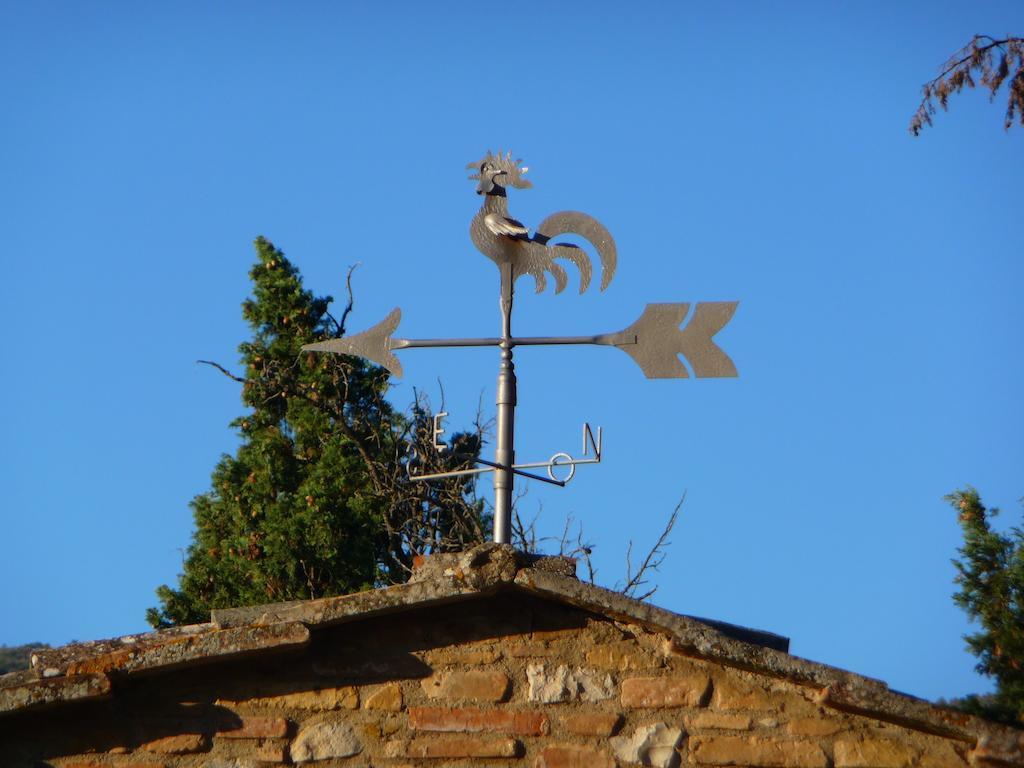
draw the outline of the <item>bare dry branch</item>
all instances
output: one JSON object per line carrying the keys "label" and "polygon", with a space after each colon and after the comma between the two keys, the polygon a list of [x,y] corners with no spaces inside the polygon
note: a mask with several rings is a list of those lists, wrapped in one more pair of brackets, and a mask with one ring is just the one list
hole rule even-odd
{"label": "bare dry branch", "polygon": [[348,268],[346,279],[346,287],[348,298],[346,306],[342,313],[341,320],[337,324],[337,336],[344,336],[347,319],[353,308],[354,304],[354,296],[352,288],[352,276],[356,268],[360,266],[362,262],[357,262]]}
{"label": "bare dry branch", "polygon": [[197,360],[196,364],[205,364],[216,368],[226,376],[239,383],[244,383],[245,379],[235,375],[216,362],[204,360]]}
{"label": "bare dry branch", "polygon": [[335,326],[334,337],[339,338],[345,334],[345,324],[354,304],[354,297],[352,287],[352,274],[357,267],[361,266],[361,262],[357,262],[349,267],[346,277],[346,289],[348,297],[348,301],[344,310],[340,321],[335,318],[330,312],[325,310],[325,314]]}
{"label": "bare dry branch", "polygon": [[537,551],[538,541],[536,530],[536,526],[537,516],[534,516],[528,523],[524,523],[519,513],[519,510],[513,506],[512,515],[512,540],[517,549],[524,552],[532,553]]}
{"label": "bare dry branch", "polygon": [[668,538],[677,521],[680,510],[686,498],[685,491],[682,497],[670,515],[659,537],[646,556],[637,570],[633,572],[631,559],[632,555],[633,542],[630,540],[627,552],[627,564],[626,581],[620,588],[617,584],[617,590],[623,594],[641,600],[645,600],[651,597],[657,590],[657,585],[639,595],[640,589],[649,583],[648,574],[658,571],[667,556],[666,549],[669,544]]}

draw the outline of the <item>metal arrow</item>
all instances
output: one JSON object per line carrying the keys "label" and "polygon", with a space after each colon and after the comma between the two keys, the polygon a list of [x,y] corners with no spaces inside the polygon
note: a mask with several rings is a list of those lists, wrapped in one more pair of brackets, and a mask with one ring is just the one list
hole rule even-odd
{"label": "metal arrow", "polygon": [[[712,339],[732,318],[739,302],[698,302],[687,323],[690,303],[666,303],[648,304],[639,318],[623,331],[587,336],[514,337],[508,339],[508,346],[585,345],[615,346],[630,355],[648,378],[689,378],[689,372],[679,359],[680,354],[689,362],[697,378],[737,377],[737,369],[729,357]],[[303,350],[360,356],[380,365],[396,376],[403,376],[403,369],[394,351],[413,348],[478,347],[502,346],[503,339],[499,337],[432,339],[409,339],[393,337],[401,318],[401,308],[395,308],[380,323],[358,334],[306,345]]]}
{"label": "metal arrow", "polygon": [[[512,332],[512,314],[515,284],[520,277],[532,276],[537,292],[543,291],[549,274],[555,279],[555,294],[563,291],[569,279],[559,260],[573,263],[580,272],[580,293],[589,287],[594,265],[588,252],[572,242],[551,242],[560,235],[574,235],[586,241],[599,257],[602,277],[600,287],[604,291],[614,275],[618,257],[614,240],[603,224],[583,212],[565,211],[548,216],[531,235],[529,228],[510,215],[507,197],[508,188],[526,189],[533,185],[525,179],[527,169],[509,153],[497,152],[470,164],[482,204],[470,224],[470,237],[477,249],[499,267],[501,324],[501,337],[440,339],[407,339],[394,337],[401,318],[401,309],[394,309],[382,322],[359,334],[306,345],[303,350],[360,356],[375,362],[400,377],[403,369],[394,352],[409,348],[470,347],[499,347],[500,359],[496,395],[496,441],[494,461],[478,460],[488,468],[430,475],[436,477],[494,471],[494,542],[509,543],[513,477],[518,474],[564,485],[550,472],[554,466],[592,462],[558,453],[547,463],[516,464],[514,446],[514,414],[517,403],[517,384],[512,352],[516,346],[568,345],[600,345],[617,347],[631,356],[648,378],[689,378],[691,369],[696,378],[737,377],[736,365],[712,339],[731,319],[738,302],[648,304],[638,319],[623,331],[587,336],[516,337]],[[547,466],[550,477],[546,479],[523,470]],[[427,475],[409,476],[415,479],[428,479]]]}

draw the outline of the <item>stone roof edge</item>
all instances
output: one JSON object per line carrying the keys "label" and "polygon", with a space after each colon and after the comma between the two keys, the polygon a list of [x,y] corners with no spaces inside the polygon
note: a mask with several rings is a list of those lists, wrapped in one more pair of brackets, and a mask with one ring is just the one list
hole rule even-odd
{"label": "stone roof edge", "polygon": [[0,676],[0,714],[58,703],[111,695],[111,677],[189,666],[277,648],[298,647],[308,643],[311,629],[410,609],[472,599],[506,590],[523,591],[614,618],[627,620],[667,633],[680,653],[771,676],[816,689],[820,704],[980,745],[993,755],[1018,753],[1024,746],[1024,732],[939,706],[889,689],[884,682],[788,654],[778,648],[780,637],[719,622],[706,622],[672,612],[574,578],[565,558],[539,558],[518,553],[508,545],[485,544],[462,553],[437,555],[406,584],[337,597],[213,611],[211,623],[169,629],[107,641],[95,641],[39,651],[33,655],[31,670]]}
{"label": "stone roof edge", "polygon": [[305,646],[309,641],[310,629],[302,622],[284,622],[271,625],[219,629],[211,625],[192,625],[200,631],[184,631],[192,628],[179,628],[95,643],[83,643],[38,651],[34,654],[31,669],[0,676],[0,715],[73,701],[102,698],[112,695],[114,677],[173,669],[244,656],[268,650]]}
{"label": "stone roof edge", "polygon": [[[0,715],[72,701],[100,698],[111,695],[113,678],[207,663],[273,649],[304,646],[310,639],[310,627],[329,625],[402,610],[409,607],[434,605],[486,594],[512,582],[521,563],[537,563],[539,558],[490,544],[455,555],[440,556],[409,583],[345,596],[212,611],[210,623],[176,627],[106,640],[80,642],[33,652],[30,669],[0,675]],[[453,562],[453,568],[435,574],[441,562]]]}
{"label": "stone roof edge", "polygon": [[[525,570],[553,578],[555,583],[576,584],[575,563],[571,558],[528,555],[517,551],[508,545],[484,544],[462,553],[433,555],[423,560],[408,583],[375,590],[314,600],[287,602],[240,608],[214,610],[211,614],[213,625],[227,627],[300,620],[310,626],[319,626],[378,616],[412,607],[425,607],[473,598],[515,585],[519,574]],[[734,639],[787,651],[789,639],[776,634],[719,621],[689,617],[702,626],[708,626]],[[665,616],[677,616],[665,610]],[[622,599],[638,603],[630,598]]]}
{"label": "stone roof edge", "polygon": [[387,614],[413,607],[437,605],[475,597],[494,591],[499,586],[495,584],[467,585],[454,581],[450,583],[428,582],[403,584],[341,596],[304,601],[228,609],[216,609],[211,612],[212,624],[220,629],[247,626],[263,626],[283,622],[301,622],[310,627],[325,626]]}
{"label": "stone roof edge", "polygon": [[781,679],[817,690],[815,697],[820,704],[839,710],[864,715],[910,728],[967,742],[985,749],[989,759],[999,759],[1000,753],[1017,759],[1024,746],[1024,731],[992,722],[889,689],[885,682],[792,655],[774,648],[736,639],[697,619],[681,615],[594,585],[530,569],[517,572],[515,583],[521,589],[609,617],[628,620],[670,634],[672,642],[680,653]]}
{"label": "stone roof edge", "polygon": [[95,673],[49,678],[39,678],[13,673],[21,676],[16,685],[0,688],[0,716],[17,711],[78,700],[104,698],[111,696],[112,684],[108,676],[102,673]]}

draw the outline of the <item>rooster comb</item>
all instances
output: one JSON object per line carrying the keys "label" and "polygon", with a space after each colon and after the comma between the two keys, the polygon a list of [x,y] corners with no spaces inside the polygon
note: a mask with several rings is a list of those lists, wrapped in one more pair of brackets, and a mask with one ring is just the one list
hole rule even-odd
{"label": "rooster comb", "polygon": [[489,164],[503,172],[503,176],[497,183],[504,187],[528,188],[532,187],[531,182],[523,177],[529,169],[521,165],[522,159],[513,159],[511,151],[503,153],[501,149],[495,154],[489,150],[481,159],[467,164],[466,168],[477,172],[467,177],[471,180],[481,180],[480,172],[484,164]]}

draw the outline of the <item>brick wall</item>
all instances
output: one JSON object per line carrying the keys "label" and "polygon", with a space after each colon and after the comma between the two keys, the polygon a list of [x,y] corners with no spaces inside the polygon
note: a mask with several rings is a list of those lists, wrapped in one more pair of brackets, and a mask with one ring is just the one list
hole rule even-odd
{"label": "brick wall", "polygon": [[119,681],[115,697],[0,718],[0,766],[45,765],[63,768],[259,768],[313,762],[323,768],[354,766],[529,766],[533,768],[601,768],[614,765],[791,766],[798,768],[879,768],[902,766],[963,766],[984,761],[984,751],[966,743],[832,708],[819,690],[684,656],[661,634],[523,595],[507,594],[428,610],[418,609],[317,631],[306,648]]}

